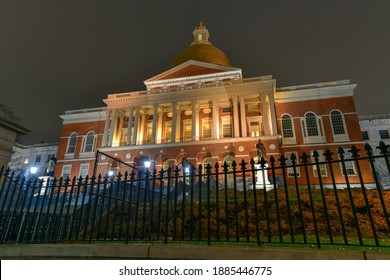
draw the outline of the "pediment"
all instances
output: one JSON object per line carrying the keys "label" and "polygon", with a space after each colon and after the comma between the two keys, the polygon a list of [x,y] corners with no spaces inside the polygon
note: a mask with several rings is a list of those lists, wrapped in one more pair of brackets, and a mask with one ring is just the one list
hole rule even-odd
{"label": "pediment", "polygon": [[155,81],[165,80],[178,79],[186,77],[200,76],[218,73],[225,72],[238,71],[242,71],[238,68],[228,67],[207,63],[191,60],[188,61],[168,70],[149,79],[144,82],[146,85],[151,82],[157,82]]}

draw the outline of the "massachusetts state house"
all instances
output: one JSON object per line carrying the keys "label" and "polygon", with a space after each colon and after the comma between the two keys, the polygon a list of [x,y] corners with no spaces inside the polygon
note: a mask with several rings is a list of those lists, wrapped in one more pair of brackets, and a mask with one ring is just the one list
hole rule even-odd
{"label": "massachusetts state house", "polygon": [[[273,156],[277,159],[282,155],[290,159],[292,153],[296,154],[299,163],[299,156],[304,152],[309,155],[315,150],[319,151],[321,161],[326,148],[331,150],[337,160],[337,148],[342,147],[349,150],[352,144],[362,147],[363,143],[353,97],[356,84],[352,84],[347,80],[326,82],[278,88],[276,81],[271,75],[244,78],[241,69],[233,67],[228,57],[209,41],[209,32],[202,23],[193,32],[193,42],[177,54],[169,69],[144,81],[146,90],[109,94],[104,101],[106,107],[67,111],[62,115],[63,127],[57,156],[56,177],[67,177],[91,175],[94,167],[96,150],[99,150],[133,166],[143,166],[145,161],[151,161],[151,167],[158,169],[172,167],[184,160],[196,166],[218,163],[220,166],[226,163],[257,160],[256,144],[260,138],[267,152],[267,158]],[[329,177],[329,171],[324,164],[318,171],[314,165],[309,175],[316,178],[320,171],[323,178]],[[350,161],[347,165],[347,171],[353,182],[357,176],[354,164]],[[343,176],[340,168],[334,170],[335,177]],[[302,171],[298,170],[298,178]]]}

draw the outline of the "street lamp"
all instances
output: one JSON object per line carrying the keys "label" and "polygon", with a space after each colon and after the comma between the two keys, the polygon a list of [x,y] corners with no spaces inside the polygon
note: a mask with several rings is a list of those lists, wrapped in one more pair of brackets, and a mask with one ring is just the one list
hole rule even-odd
{"label": "street lamp", "polygon": [[30,173],[33,175],[35,175],[38,169],[38,168],[34,166],[30,168]]}
{"label": "street lamp", "polygon": [[108,171],[108,176],[111,177],[114,175],[114,171],[113,170],[109,170],[111,171]]}
{"label": "street lamp", "polygon": [[152,163],[148,160],[146,160],[145,162],[144,160],[144,165],[145,169],[146,169],[150,168],[151,164]]}

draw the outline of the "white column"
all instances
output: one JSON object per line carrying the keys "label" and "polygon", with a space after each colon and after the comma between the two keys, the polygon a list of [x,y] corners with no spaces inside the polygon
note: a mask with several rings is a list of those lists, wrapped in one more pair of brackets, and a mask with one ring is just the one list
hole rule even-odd
{"label": "white column", "polygon": [[219,139],[219,115],[217,102],[216,98],[213,98],[212,101],[212,113],[213,131],[213,138],[215,139]]}
{"label": "white column", "polygon": [[137,145],[138,134],[139,120],[139,107],[137,107],[139,106],[135,107],[135,117],[134,121],[133,138],[132,145]]}
{"label": "white column", "polygon": [[172,125],[171,142],[174,143],[176,139],[176,130],[177,114],[177,105],[175,101],[173,104],[172,102]]}
{"label": "white column", "polygon": [[180,107],[177,109],[177,113],[176,128],[176,141],[174,142],[180,142],[181,140],[181,115],[182,111]]}
{"label": "white column", "polygon": [[108,131],[110,119],[111,110],[107,108],[106,111],[106,118],[104,130],[102,142],[102,147],[105,147],[107,145]]}
{"label": "white column", "polygon": [[247,124],[245,108],[245,102],[244,97],[242,94],[240,97],[240,109],[241,127],[241,136],[243,137],[247,137]]}
{"label": "white column", "polygon": [[276,135],[278,134],[277,127],[276,115],[275,106],[274,98],[274,94],[273,92],[269,94],[269,106],[271,118],[271,121],[272,135]]}
{"label": "white column", "polygon": [[192,141],[196,141],[197,137],[196,124],[196,111],[197,103],[196,105],[197,101],[196,100],[192,100]]}
{"label": "white column", "polygon": [[117,117],[116,110],[117,109],[114,109],[111,114],[112,115],[111,117],[110,132],[108,142],[108,146],[111,147],[112,145],[114,133],[115,126]]}
{"label": "white column", "polygon": [[156,142],[156,132],[157,128],[156,130],[157,118],[157,104],[154,104],[153,107],[153,116],[152,127],[152,131],[151,144],[155,144]]}
{"label": "white column", "polygon": [[240,137],[239,124],[239,118],[238,105],[237,96],[233,96],[232,98],[233,104],[233,119],[234,133],[234,137]]}
{"label": "white column", "polygon": [[267,107],[267,102],[266,98],[268,96],[264,93],[261,94],[262,112],[262,120],[264,128],[264,131],[265,135],[270,135],[269,124],[268,112]]}
{"label": "white column", "polygon": [[130,107],[129,116],[129,118],[127,130],[126,145],[130,145],[131,134],[132,130],[133,122],[133,107]]}
{"label": "white column", "polygon": [[200,112],[200,108],[196,108],[196,139],[197,141],[200,140],[200,118],[199,116]]}
{"label": "white column", "polygon": [[160,108],[160,111],[158,113],[159,117],[158,118],[157,135],[157,143],[162,143],[162,132],[163,122],[163,118],[164,112],[162,108]]}

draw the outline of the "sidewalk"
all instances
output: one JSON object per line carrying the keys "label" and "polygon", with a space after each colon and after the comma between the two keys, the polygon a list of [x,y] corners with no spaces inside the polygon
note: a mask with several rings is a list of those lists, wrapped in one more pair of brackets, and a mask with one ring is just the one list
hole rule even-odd
{"label": "sidewalk", "polygon": [[31,245],[0,245],[0,259],[74,259],[166,259],[170,260],[174,259],[189,260],[298,260],[390,260],[390,253],[367,252],[358,250],[335,250],[304,248],[282,248],[234,246],[181,245],[134,244],[42,244],[35,244]]}

